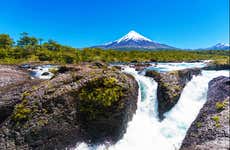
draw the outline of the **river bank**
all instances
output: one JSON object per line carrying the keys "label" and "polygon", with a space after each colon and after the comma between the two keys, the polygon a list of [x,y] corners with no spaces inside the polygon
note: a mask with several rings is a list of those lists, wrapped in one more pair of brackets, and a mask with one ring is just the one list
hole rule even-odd
{"label": "river bank", "polygon": [[[31,145],[34,149],[43,143],[43,149],[61,149],[65,147],[80,150],[93,150],[108,149],[113,150],[134,149],[139,149],[143,148],[147,150],[153,147],[165,150],[179,149],[188,129],[206,101],[206,97],[208,89],[208,84],[212,79],[221,75],[228,76],[229,71],[210,71],[202,70],[200,75],[191,78],[182,91],[177,103],[170,110],[166,112],[164,120],[159,120],[158,115],[159,114],[157,92],[158,83],[151,78],[145,76],[145,72],[149,70],[156,71],[163,74],[172,71],[177,71],[183,69],[198,68],[202,69],[207,64],[202,62],[190,63],[158,63],[157,66],[153,63],[141,69],[136,69],[136,65],[131,64],[114,66],[96,62],[77,65],[60,66],[47,64],[31,66],[10,66],[0,67],[5,71],[0,72],[3,78],[0,80],[4,88],[0,89],[2,102],[0,109],[4,115],[2,118],[0,131],[5,134],[1,138],[1,146],[15,147],[29,149]],[[103,89],[104,94],[109,93],[109,98],[97,97],[93,89]],[[54,73],[51,78],[43,78],[32,76],[31,71],[36,71],[36,73],[45,76],[50,74],[42,74],[46,72]],[[20,119],[19,116],[15,118],[15,112],[19,111],[22,118],[18,125],[14,123],[14,119]],[[115,98],[115,103],[107,103],[108,99],[112,100],[111,97]],[[27,137],[34,137],[34,135],[39,136],[28,142]],[[95,107],[90,100],[99,100]],[[116,101],[120,96],[124,98],[116,105]],[[101,117],[101,110],[109,115]],[[16,134],[16,141],[10,138],[8,138]],[[110,92],[111,86],[106,84],[113,84],[114,89]],[[126,98],[118,93],[125,92]],[[23,114],[20,109],[22,103],[23,104]],[[53,138],[48,143],[47,138]],[[105,99],[104,104],[100,102]],[[40,124],[35,124],[31,122],[37,122]],[[85,110],[79,113],[78,110]],[[98,142],[93,139],[100,139]],[[22,82],[24,86],[19,86]],[[120,91],[120,87],[125,88]],[[90,103],[84,101],[88,99]],[[98,108],[98,104],[103,105]],[[28,111],[33,113],[28,115]],[[6,79],[12,77],[12,80]],[[103,80],[112,78],[112,80]],[[32,107],[36,105],[36,109]],[[112,96],[112,93],[117,95]],[[40,133],[48,134],[49,136]],[[93,113],[95,115],[88,115]]]}

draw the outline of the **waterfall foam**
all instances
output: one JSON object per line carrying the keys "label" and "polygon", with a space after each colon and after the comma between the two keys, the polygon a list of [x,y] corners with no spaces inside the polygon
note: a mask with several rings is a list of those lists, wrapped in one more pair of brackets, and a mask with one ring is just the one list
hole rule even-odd
{"label": "waterfall foam", "polygon": [[139,86],[139,93],[138,108],[135,115],[133,116],[133,120],[129,122],[127,130],[122,139],[118,141],[115,145],[110,145],[106,144],[90,146],[84,143],[80,143],[74,150],[141,150],[139,149],[148,150],[158,149],[161,150],[172,150],[179,149],[182,141],[185,136],[187,130],[192,122],[196,117],[206,100],[206,96],[208,87],[208,82],[212,79],[216,77],[221,75],[228,76],[230,72],[226,71],[202,71],[202,75],[193,78],[186,86],[183,91],[179,101],[170,111],[166,113],[166,118],[160,123],[157,117],[157,100],[156,95],[157,83],[152,79],[139,74],[132,68],[124,67],[124,72],[131,74],[135,77],[138,82]]}

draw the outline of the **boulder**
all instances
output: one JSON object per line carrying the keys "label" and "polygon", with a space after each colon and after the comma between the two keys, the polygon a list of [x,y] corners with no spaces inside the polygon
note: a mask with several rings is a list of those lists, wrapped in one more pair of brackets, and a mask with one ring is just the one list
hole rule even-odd
{"label": "boulder", "polygon": [[41,76],[47,76],[51,74],[49,72],[45,72],[41,74],[43,75]]}
{"label": "boulder", "polygon": [[108,64],[104,63],[106,62],[99,61],[95,61],[91,63],[92,66],[100,68],[104,68],[108,67]]}
{"label": "boulder", "polygon": [[21,97],[16,97],[17,103],[13,108],[13,110],[7,118],[0,126],[0,148],[5,149],[62,149],[74,147],[79,142],[94,143],[107,141],[113,143],[114,143],[124,135],[128,121],[130,121],[137,108],[138,85],[134,78],[119,71],[103,67],[103,69],[92,67],[88,65],[78,67],[80,70],[65,69],[64,73],[58,73],[53,79],[44,81],[28,89],[22,93],[18,94]]}
{"label": "boulder", "polygon": [[158,84],[157,91],[158,107],[158,111],[160,120],[162,120],[164,117],[164,113],[168,111],[177,103],[184,88],[187,82],[188,82],[192,79],[193,75],[197,75],[201,74],[201,70],[197,68],[192,68],[194,69],[187,69],[174,71],[162,73],[157,73],[159,72],[148,70],[150,71],[146,71],[146,76],[152,77]]}
{"label": "boulder", "polygon": [[209,86],[207,96],[207,101],[202,108],[199,113],[197,117],[190,127],[186,134],[185,138],[180,149],[185,150],[191,149],[192,150],[206,150],[211,149],[226,150],[230,149],[230,145],[229,143],[230,139],[229,122],[229,112],[230,84],[230,78],[228,77],[221,76],[216,78],[209,82]]}

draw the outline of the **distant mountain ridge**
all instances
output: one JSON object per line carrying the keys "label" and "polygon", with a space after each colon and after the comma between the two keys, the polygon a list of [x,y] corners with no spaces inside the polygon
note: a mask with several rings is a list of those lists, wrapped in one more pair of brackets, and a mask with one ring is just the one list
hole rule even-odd
{"label": "distant mountain ridge", "polygon": [[207,50],[230,50],[230,45],[225,43],[219,43],[215,45],[208,48],[205,49]]}
{"label": "distant mountain ridge", "polygon": [[127,50],[131,49],[134,50],[146,50],[163,49],[175,49],[177,48],[164,44],[160,44],[162,43],[155,42],[134,31],[130,31],[128,34],[117,40],[106,44],[97,46],[92,46],[95,48],[110,49]]}
{"label": "distant mountain ridge", "polygon": [[[135,31],[130,31],[129,33],[119,39],[115,41],[111,42],[101,45],[93,46],[92,48],[112,49],[119,50],[157,50],[162,49],[169,50],[178,49],[182,50],[182,49],[171,46],[153,41],[150,39],[140,34]],[[230,50],[230,48],[229,44],[221,43],[219,43],[215,45],[207,48],[193,49],[183,49],[186,50]]]}

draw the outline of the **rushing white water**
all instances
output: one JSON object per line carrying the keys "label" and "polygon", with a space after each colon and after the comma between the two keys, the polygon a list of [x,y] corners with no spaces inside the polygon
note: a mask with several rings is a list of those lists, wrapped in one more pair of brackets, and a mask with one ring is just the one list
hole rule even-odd
{"label": "rushing white water", "polygon": [[203,62],[187,63],[186,62],[178,63],[158,63],[157,65],[153,64],[152,63],[152,67],[148,67],[148,69],[157,71],[164,72],[176,70],[179,70],[189,68],[201,68],[206,66],[207,65],[205,61]]}
{"label": "rushing white water", "polygon": [[185,136],[187,130],[192,122],[196,117],[206,100],[206,96],[208,87],[208,82],[212,79],[216,77],[221,75],[228,76],[229,72],[227,71],[203,71],[201,76],[193,77],[193,79],[186,85],[178,102],[170,111],[165,114],[166,118],[160,123],[157,117],[157,100],[156,95],[157,83],[152,79],[141,75],[137,73],[133,68],[125,67],[125,72],[131,74],[135,77],[138,82],[139,86],[139,92],[138,109],[131,122],[129,122],[128,127],[126,133],[122,139],[118,141],[115,145],[110,145],[106,144],[90,146],[84,143],[80,143],[76,146],[75,150],[142,150],[154,150],[152,149],[161,150],[172,150],[179,149],[182,141]]}
{"label": "rushing white water", "polygon": [[49,71],[54,69],[55,70],[59,69],[58,68],[58,66],[52,65],[41,65],[43,66],[38,66],[32,69],[28,69],[30,72],[30,74],[32,78],[46,79],[50,79],[55,75],[51,72]]}

